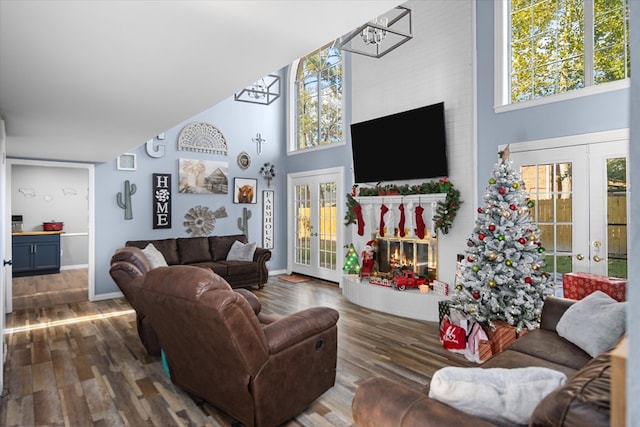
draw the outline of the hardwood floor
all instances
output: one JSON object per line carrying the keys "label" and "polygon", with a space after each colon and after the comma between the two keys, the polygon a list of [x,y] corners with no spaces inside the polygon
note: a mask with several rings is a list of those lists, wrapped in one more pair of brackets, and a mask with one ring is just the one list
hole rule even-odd
{"label": "hardwood floor", "polygon": [[87,301],[88,297],[88,285],[87,268],[77,269],[63,270],[58,274],[41,275],[12,278],[13,294],[13,310],[21,310],[29,308],[39,308],[62,304],[66,304],[76,302]]}
{"label": "hardwood floor", "polygon": [[[146,355],[135,328],[135,315],[124,298],[93,302],[71,302],[51,306],[16,310],[7,316],[8,357],[5,366],[5,386],[0,403],[0,426],[121,426],[229,426],[234,420],[208,404],[199,406],[185,393],[173,385],[164,372],[160,359]],[[442,366],[473,366],[463,356],[445,351],[439,343],[437,323],[406,319],[374,311],[352,304],[343,297],[338,285],[317,280],[291,284],[272,276],[264,289],[255,291],[267,313],[285,315],[304,308],[323,305],[335,308],[340,312],[336,385],[285,426],[353,426],[351,403],[358,384],[372,376],[384,376],[417,389],[424,389],[434,372]]]}

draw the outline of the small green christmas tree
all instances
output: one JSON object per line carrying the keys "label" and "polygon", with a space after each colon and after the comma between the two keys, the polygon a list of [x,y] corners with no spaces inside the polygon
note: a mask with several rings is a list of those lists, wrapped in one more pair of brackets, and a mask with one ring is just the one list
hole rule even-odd
{"label": "small green christmas tree", "polygon": [[552,287],[543,271],[545,251],[541,244],[539,226],[534,222],[530,210],[536,205],[528,197],[519,175],[508,161],[506,154],[494,167],[484,198],[483,206],[479,207],[475,227],[467,243],[468,247],[457,276],[452,299],[452,305],[470,316],[473,320],[493,326],[493,320],[502,320],[515,327],[519,331],[523,329],[533,329],[538,326],[544,298],[553,292]]}
{"label": "small green christmas tree", "polygon": [[361,268],[359,262],[358,255],[352,243],[349,247],[346,257],[345,264],[343,270],[350,274],[358,274]]}

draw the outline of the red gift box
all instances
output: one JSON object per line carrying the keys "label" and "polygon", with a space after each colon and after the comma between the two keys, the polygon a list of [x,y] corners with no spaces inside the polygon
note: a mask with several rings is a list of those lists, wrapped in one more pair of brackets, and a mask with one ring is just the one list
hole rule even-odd
{"label": "red gift box", "polygon": [[623,279],[596,275],[588,273],[578,272],[576,273],[569,273],[563,274],[563,293],[565,298],[579,300],[596,291],[599,290],[607,294],[616,300],[622,302],[626,300],[626,287],[627,281]]}

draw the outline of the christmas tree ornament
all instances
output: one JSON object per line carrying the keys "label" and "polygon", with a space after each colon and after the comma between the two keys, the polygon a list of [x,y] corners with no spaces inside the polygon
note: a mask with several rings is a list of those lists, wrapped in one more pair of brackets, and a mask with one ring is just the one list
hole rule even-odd
{"label": "christmas tree ornament", "polygon": [[478,236],[478,239],[482,241],[483,240],[485,239],[486,235],[482,233],[481,232]]}
{"label": "christmas tree ornament", "polygon": [[514,182],[512,185],[512,186],[514,189],[518,189],[520,185],[519,184],[518,182]]}
{"label": "christmas tree ornament", "polygon": [[467,259],[467,261],[471,263],[475,261],[474,260],[471,256],[468,256]]}
{"label": "christmas tree ornament", "polygon": [[519,243],[524,245],[527,241],[524,237],[520,237],[518,240]]}
{"label": "christmas tree ornament", "polygon": [[538,250],[539,253],[543,253],[545,252],[545,248],[541,247],[539,247]]}
{"label": "christmas tree ornament", "polygon": [[514,204],[510,204],[509,207],[509,209],[513,211],[517,210],[517,206]]}
{"label": "christmas tree ornament", "polygon": [[536,237],[532,232],[531,234],[529,234],[528,239],[529,241],[533,241],[537,238]]}
{"label": "christmas tree ornament", "polygon": [[496,183],[496,179],[492,177],[492,178],[489,179],[489,184],[494,185]]}
{"label": "christmas tree ornament", "polygon": [[495,280],[492,279],[488,281],[488,285],[491,287],[495,287],[496,283]]}
{"label": "christmas tree ornament", "polygon": [[473,298],[478,299],[480,298],[480,293],[478,291],[474,291],[472,295],[473,295]]}
{"label": "christmas tree ornament", "polygon": [[504,241],[505,240],[505,236],[502,234],[501,233],[498,237],[499,242],[500,241]]}
{"label": "christmas tree ornament", "polygon": [[473,265],[472,267],[472,271],[474,272],[478,272],[480,269],[481,268],[477,265]]}
{"label": "christmas tree ornament", "polygon": [[538,264],[534,263],[531,267],[532,269],[537,271],[540,268]]}
{"label": "christmas tree ornament", "polygon": [[457,284],[455,288],[459,291],[462,290],[462,285],[458,284]]}
{"label": "christmas tree ornament", "polygon": [[531,284],[533,281],[531,277],[525,277],[524,282],[528,284]]}
{"label": "christmas tree ornament", "polygon": [[509,211],[505,210],[503,211],[502,212],[502,216],[506,218],[510,218],[511,214]]}
{"label": "christmas tree ornament", "polygon": [[505,261],[505,265],[510,266],[512,266],[512,261],[508,259],[506,260]]}
{"label": "christmas tree ornament", "polygon": [[477,212],[481,214],[484,212],[482,207],[478,207]]}
{"label": "christmas tree ornament", "polygon": [[471,240],[467,240],[467,246],[469,247],[473,247],[475,245],[473,241]]}
{"label": "christmas tree ornament", "polygon": [[535,204],[534,202],[530,200],[530,201],[527,202],[527,206],[528,208],[532,208],[536,205]]}
{"label": "christmas tree ornament", "polygon": [[496,260],[498,256],[499,255],[495,252],[493,251],[488,253],[487,258],[492,261]]}
{"label": "christmas tree ornament", "polygon": [[496,227],[495,224],[490,224],[488,227],[489,231],[493,231],[491,232],[495,231]]}
{"label": "christmas tree ornament", "polygon": [[502,187],[498,190],[499,194],[503,195],[507,192],[506,188]]}

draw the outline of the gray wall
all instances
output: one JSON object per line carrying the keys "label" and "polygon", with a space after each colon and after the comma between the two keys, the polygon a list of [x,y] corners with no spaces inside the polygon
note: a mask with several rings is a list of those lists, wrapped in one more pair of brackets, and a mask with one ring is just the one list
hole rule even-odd
{"label": "gray wall", "polygon": [[[554,137],[631,127],[630,189],[639,187],[638,177],[634,175],[634,166],[640,162],[639,138],[640,128],[637,119],[640,115],[638,82],[632,80],[632,88],[533,107],[498,114],[494,112],[494,2],[480,0],[477,4],[477,49],[478,147],[477,177],[482,183],[489,175],[495,161],[498,145]],[[628,310],[628,333],[631,338],[631,349],[628,360],[629,370],[627,396],[640,396],[640,345],[637,341],[640,336],[640,313],[636,310]],[[631,47],[632,69],[636,74],[640,67],[640,32],[634,31],[640,22],[640,1],[630,1],[631,16]],[[631,307],[640,303],[640,290],[637,285],[640,272],[637,264],[629,262],[628,302]],[[630,226],[629,247],[629,260],[635,259],[640,251],[637,221],[632,221]],[[628,425],[633,426],[632,420],[640,420],[640,410],[637,405],[628,404]],[[631,218],[639,218],[640,203],[631,191]],[[637,118],[630,122],[630,102],[633,108],[631,116]],[[479,197],[485,189],[480,186],[477,190]]]}
{"label": "gray wall", "polygon": [[[153,158],[147,154],[144,144],[131,150],[137,156],[137,171],[116,170],[116,161],[96,166],[96,262],[95,291],[96,295],[118,292],[118,288],[108,274],[109,261],[114,251],[128,240],[189,237],[183,224],[185,214],[194,206],[205,206],[214,211],[223,206],[226,210],[228,217],[216,219],[212,235],[241,234],[238,224],[244,206],[252,212],[249,222],[249,240],[262,244],[262,191],[267,189],[267,183],[259,174],[260,167],[266,162],[274,163],[278,171],[269,188],[275,191],[276,212],[281,212],[283,216],[276,216],[275,225],[273,257],[269,264],[270,271],[284,269],[286,265],[286,226],[284,213],[286,208],[286,166],[283,159],[284,123],[284,95],[269,106],[234,101],[233,97],[179,124],[165,132],[165,140],[154,142],[165,146],[165,157]],[[225,195],[217,194],[182,194],[178,192],[178,163],[180,158],[228,162],[229,193]],[[216,127],[225,136],[229,155],[199,153],[177,150],[178,137],[183,128],[193,122],[206,122]],[[156,230],[152,228],[152,173],[170,173],[172,177],[172,229]],[[233,181],[234,177],[258,179],[258,195],[257,204],[233,204]],[[124,220],[124,211],[116,203],[117,192],[123,192],[125,179],[137,185],[137,192],[132,196],[133,220]],[[244,150],[251,156],[251,166],[246,170],[241,170],[237,164],[237,157]],[[266,141],[259,156],[253,139],[259,131]]]}

